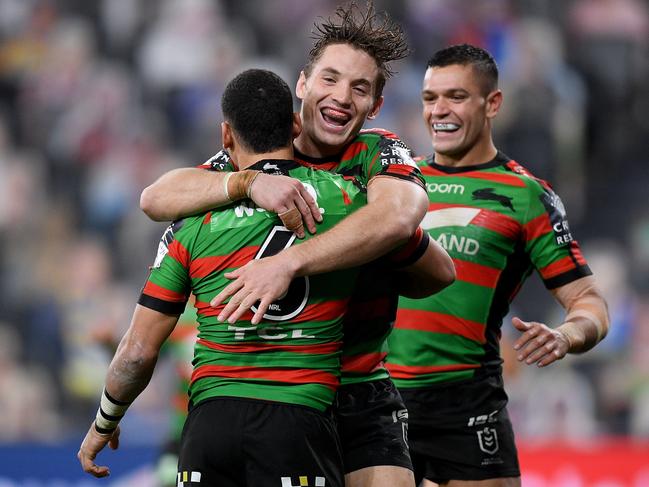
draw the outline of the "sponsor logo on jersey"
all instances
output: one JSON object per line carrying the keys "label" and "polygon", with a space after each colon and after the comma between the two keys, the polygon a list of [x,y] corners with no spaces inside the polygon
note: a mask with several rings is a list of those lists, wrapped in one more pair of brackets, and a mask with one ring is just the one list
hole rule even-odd
{"label": "sponsor logo on jersey", "polygon": [[177,487],[190,487],[194,485],[200,484],[201,479],[202,475],[200,471],[182,471],[177,473]]}
{"label": "sponsor logo on jersey", "polygon": [[288,476],[286,477],[281,477],[281,487],[326,487],[326,482],[325,477],[317,476],[313,477],[313,483],[310,482],[308,476],[298,476],[298,484],[293,484],[292,477]]}
{"label": "sponsor logo on jersey", "polygon": [[399,139],[392,139],[382,138],[379,143],[380,155],[380,161],[383,167],[384,166],[395,164],[411,165],[409,166],[417,167],[416,163],[412,157],[410,149]]}
{"label": "sponsor logo on jersey", "polygon": [[482,415],[470,417],[467,424],[468,427],[479,426],[483,425],[487,423],[493,423],[497,422],[497,418],[495,418],[499,411],[500,410],[496,410],[487,415]]}
{"label": "sponsor logo on jersey", "polygon": [[202,164],[212,170],[219,171],[224,171],[230,162],[230,156],[225,150],[221,150],[205,162]]}
{"label": "sponsor logo on jersey", "polygon": [[479,242],[475,239],[469,237],[452,234],[442,233],[434,240],[447,251],[454,251],[468,255],[473,256],[479,252],[480,246]]}
{"label": "sponsor logo on jersey", "polygon": [[453,194],[463,194],[465,189],[464,185],[452,183],[430,183],[426,182],[427,191],[430,193]]}
{"label": "sponsor logo on jersey", "polygon": [[551,190],[548,189],[539,196],[548,214],[555,237],[556,244],[560,246],[567,245],[571,243],[573,239],[569,227],[565,208],[559,196]]}
{"label": "sponsor logo on jersey", "polygon": [[167,254],[169,250],[169,246],[175,238],[175,232],[179,230],[182,226],[185,220],[179,220],[174,222],[168,226],[163,234],[159,243],[156,257],[152,268],[159,268],[161,265],[164,258]]}
{"label": "sponsor logo on jersey", "polygon": [[234,331],[234,340],[244,340],[247,338],[248,332],[255,333],[260,338],[266,340],[277,340],[289,338],[292,339],[313,339],[317,336],[305,334],[303,329],[286,330],[285,328],[274,326],[244,326],[228,325],[228,331]]}
{"label": "sponsor logo on jersey", "polygon": [[477,432],[478,442],[480,450],[488,454],[492,455],[496,453],[499,449],[498,439],[497,432],[495,428],[485,427],[485,428]]}
{"label": "sponsor logo on jersey", "polygon": [[482,200],[495,201],[500,203],[503,207],[511,209],[512,211],[516,211],[515,210],[512,203],[513,198],[508,196],[499,194],[495,192],[494,188],[482,188],[475,190],[472,194],[472,200]]}

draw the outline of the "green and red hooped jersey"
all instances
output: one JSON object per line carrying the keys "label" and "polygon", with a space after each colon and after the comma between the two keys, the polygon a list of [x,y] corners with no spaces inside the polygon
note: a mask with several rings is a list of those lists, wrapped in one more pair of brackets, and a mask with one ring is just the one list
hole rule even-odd
{"label": "green and red hooped jersey", "polygon": [[499,152],[494,160],[480,165],[455,168],[438,165],[430,158],[418,162],[425,179],[430,202],[428,212],[421,225],[451,256],[456,267],[457,281],[434,296],[418,300],[400,298],[396,324],[389,340],[388,370],[398,387],[419,387],[471,378],[478,372],[500,372],[502,361],[499,348],[502,322],[514,297],[527,277],[536,269],[548,289],[553,289],[591,274],[577,242],[571,234],[563,204],[548,184],[532,175],[524,167]]}
{"label": "green and red hooped jersey", "polygon": [[[220,323],[216,319],[222,308],[211,308],[208,302],[230,282],[223,274],[242,266],[252,259],[272,255],[293,244],[299,244],[293,233],[285,229],[276,215],[256,207],[249,201],[242,201],[223,208],[175,222],[166,231],[160,243],[157,256],[139,301],[141,305],[169,314],[182,313],[190,292],[194,294],[198,320],[198,337],[194,349],[193,369],[189,390],[190,400],[194,405],[210,397],[245,397],[308,406],[322,411],[330,406],[340,381],[340,359],[343,333],[342,322],[356,279],[358,268],[295,279],[284,297],[271,304],[260,325],[251,325],[252,311],[247,312],[236,324]],[[262,160],[251,168],[290,176],[301,180],[316,199],[323,213],[321,231],[325,231],[366,203],[365,189],[360,184],[323,171],[301,166],[293,161]]]}
{"label": "green and red hooped jersey", "polygon": [[[396,291],[391,288],[389,276],[382,263],[371,263],[362,267],[357,288],[349,305],[349,313],[345,320],[345,340],[343,345],[342,372],[342,384],[353,383],[382,379],[389,376],[384,364],[387,353],[387,337],[394,323],[398,298]],[[424,188],[424,181],[408,147],[394,133],[381,129],[370,129],[362,131],[342,153],[331,157],[313,158],[305,155],[296,150],[295,159],[301,165],[334,172],[346,178],[353,178],[365,185],[375,176],[389,176],[412,182]],[[227,153],[222,150],[199,167],[220,171],[230,171],[234,169]]]}

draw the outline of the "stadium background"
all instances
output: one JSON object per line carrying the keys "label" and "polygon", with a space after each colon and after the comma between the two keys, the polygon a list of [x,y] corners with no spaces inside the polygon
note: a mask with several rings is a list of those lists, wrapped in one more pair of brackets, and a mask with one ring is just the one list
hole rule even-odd
{"label": "stadium background", "polygon": [[[96,485],[80,471],[74,453],[94,413],[113,344],[125,329],[164,225],[150,222],[137,207],[140,190],[169,168],[199,164],[219,149],[220,94],[230,77],[249,66],[273,69],[293,86],[310,47],[310,32],[317,15],[330,16],[338,2],[291,0],[120,0],[82,1],[0,0],[0,486]],[[510,409],[522,449],[525,486],[649,486],[649,204],[649,4],[642,0],[408,0],[393,2],[376,0],[377,9],[389,11],[405,28],[414,54],[395,66],[399,74],[387,83],[385,105],[375,125],[396,131],[420,155],[431,151],[420,115],[419,93],[426,60],[433,51],[450,43],[469,42],[489,48],[499,63],[505,103],[494,130],[498,147],[552,184],[564,200],[572,226],[608,299],[612,320],[610,336],[595,350],[540,371],[506,360],[506,381],[511,400]],[[133,405],[123,425],[123,452],[104,454],[100,459],[113,467],[113,479],[102,485],[155,485],[150,468],[167,430],[175,370],[170,360],[162,360],[150,387]],[[535,276],[527,284],[512,311],[523,318],[557,323],[561,313]],[[505,322],[503,352],[509,358],[514,329]]]}

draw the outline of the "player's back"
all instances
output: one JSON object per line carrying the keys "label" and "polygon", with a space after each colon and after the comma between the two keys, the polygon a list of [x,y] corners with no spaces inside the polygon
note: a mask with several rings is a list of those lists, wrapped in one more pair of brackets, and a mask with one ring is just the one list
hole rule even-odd
{"label": "player's back", "polygon": [[[355,283],[356,269],[347,270],[294,279],[285,297],[271,304],[261,324],[251,325],[252,312],[248,312],[236,324],[222,323],[216,320],[221,308],[211,308],[208,302],[229,283],[223,274],[244,265],[252,259],[271,255],[291,245],[299,244],[292,233],[281,227],[277,216],[246,201],[175,223],[174,236],[157,272],[153,272],[147,285],[154,294],[157,288],[169,291],[181,289],[192,290],[195,296],[199,323],[199,334],[195,349],[190,395],[192,403],[196,403],[211,397],[248,397],[303,405],[323,410],[331,404],[340,377],[340,351],[342,344],[342,320]],[[364,187],[327,172],[301,166],[291,161],[268,160],[257,163],[251,168],[284,174],[300,179],[316,199],[324,217],[317,231],[325,231],[366,203]],[[173,270],[183,269],[188,280],[184,283],[173,282],[180,273]]]}

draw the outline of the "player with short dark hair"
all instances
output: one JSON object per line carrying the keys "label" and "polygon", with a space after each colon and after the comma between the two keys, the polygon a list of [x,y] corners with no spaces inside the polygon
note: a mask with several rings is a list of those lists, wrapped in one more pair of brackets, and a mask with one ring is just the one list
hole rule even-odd
{"label": "player with short dark hair", "polygon": [[435,295],[419,300],[401,298],[394,331],[389,338],[388,368],[409,410],[409,444],[417,481],[424,485],[504,487],[520,485],[520,472],[512,427],[507,412],[499,344],[502,323],[517,292],[534,268],[557,301],[567,310],[563,323],[553,329],[541,323],[513,318],[513,326],[523,333],[514,346],[520,361],[543,367],[563,358],[567,353],[581,353],[593,347],[606,335],[609,321],[606,303],[570,230],[563,203],[548,183],[533,176],[521,165],[495,148],[490,129],[502,103],[496,62],[486,50],[470,45],[456,45],[437,52],[428,63],[422,87],[423,116],[434,147],[434,154],[419,162],[428,189],[430,206],[420,226],[450,253],[456,268],[457,282]]}
{"label": "player with short dark hair", "polygon": [[[361,130],[365,120],[376,118],[383,103],[382,90],[385,78],[391,74],[390,62],[405,57],[407,50],[403,31],[386,16],[377,15],[370,2],[363,11],[352,4],[337,9],[335,18],[325,20],[316,27],[314,48],[297,82],[296,92],[301,101],[302,131],[294,142],[296,161],[303,165],[326,170],[357,179],[367,185],[368,205],[338,225],[299,246],[291,247],[272,257],[254,262],[230,274],[237,279],[216,297],[214,305],[231,297],[220,317],[234,323],[258,299],[263,306],[282,293],[292,278],[369,262],[400,244],[414,252],[431,248],[431,273],[421,279],[419,289],[406,289],[412,282],[395,275],[390,279],[381,263],[366,265],[361,274],[362,286],[357,287],[345,325],[342,385],[339,391],[336,408],[345,461],[346,482],[349,487],[408,487],[414,484],[405,436],[407,414],[404,405],[383,364],[386,353],[386,338],[394,320],[398,291],[427,294],[437,291],[454,280],[454,271],[447,253],[416,229],[427,207],[421,178],[407,146],[393,133],[379,129]],[[165,175],[146,190],[151,201],[160,203],[146,207],[147,214],[160,218],[191,213],[205,206],[218,204],[219,190],[209,191],[229,168],[227,154],[219,153],[204,165],[214,171],[176,170]],[[261,192],[262,182],[258,177],[252,187],[252,197]],[[184,184],[180,174],[187,177]]]}
{"label": "player with short dark hair", "polygon": [[[177,483],[228,486],[302,485],[343,486],[341,453],[331,409],[340,374],[340,351],[342,344],[342,321],[358,270],[352,269],[296,279],[284,297],[270,305],[260,325],[251,324],[251,311],[236,325],[219,322],[208,301],[228,284],[225,274],[253,259],[270,255],[294,243],[295,235],[280,225],[276,215],[245,204],[235,204],[175,222],[166,230],[128,330],[110,364],[98,414],[82,444],[78,455],[84,470],[98,477],[109,475],[108,468],[94,465],[95,456],[107,444],[118,447],[119,421],[130,404],[146,386],[152,374],[160,347],[171,333],[190,295],[194,293],[199,325],[190,388],[190,412],[182,435]],[[323,211],[322,225],[328,228],[366,204],[365,187],[354,180],[299,165],[292,158],[292,138],[299,130],[299,119],[293,117],[291,89],[277,76],[265,70],[247,70],[233,79],[223,94],[222,140],[238,167],[299,178],[315,196]],[[239,190],[226,182],[227,192]]]}

